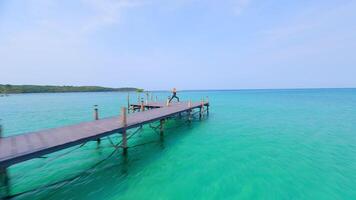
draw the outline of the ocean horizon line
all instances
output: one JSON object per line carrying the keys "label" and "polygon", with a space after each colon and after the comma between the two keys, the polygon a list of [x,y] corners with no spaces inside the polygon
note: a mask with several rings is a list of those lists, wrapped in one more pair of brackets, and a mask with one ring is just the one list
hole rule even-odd
{"label": "ocean horizon line", "polygon": [[[178,90],[178,92],[227,92],[232,91],[230,92],[239,91],[292,91],[319,90],[356,90],[356,87],[339,87],[332,88],[334,87],[326,88],[262,88],[250,89],[246,88],[242,89],[188,89]],[[76,92],[38,92],[18,93],[8,93],[8,95],[13,95],[32,94],[52,94],[73,93],[132,93],[136,93],[136,91],[80,91]],[[142,93],[149,92],[170,92],[170,90],[146,90]]]}
{"label": "ocean horizon line", "polygon": [[[208,91],[246,91],[265,90],[321,90],[342,89],[347,89],[345,90],[352,89],[356,89],[356,87],[326,87],[324,88],[254,88],[232,89],[190,89],[184,90],[186,89],[180,90],[178,88],[178,91],[185,92],[191,92]],[[168,92],[171,90],[147,90],[147,92]]]}

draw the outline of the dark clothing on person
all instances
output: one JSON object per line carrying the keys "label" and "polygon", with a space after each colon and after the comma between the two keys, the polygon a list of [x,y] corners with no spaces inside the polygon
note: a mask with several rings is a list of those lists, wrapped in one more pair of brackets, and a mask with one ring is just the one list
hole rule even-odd
{"label": "dark clothing on person", "polygon": [[169,103],[175,98],[175,100],[176,98],[179,103],[179,97],[177,97],[176,92],[173,92],[173,96],[170,98]]}

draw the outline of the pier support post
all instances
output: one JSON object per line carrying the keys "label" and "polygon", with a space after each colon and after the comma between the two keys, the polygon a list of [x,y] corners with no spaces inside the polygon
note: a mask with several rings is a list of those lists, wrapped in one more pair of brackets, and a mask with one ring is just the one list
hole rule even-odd
{"label": "pier support post", "polygon": [[[94,105],[94,120],[99,120],[98,105]],[[101,140],[99,137],[97,140],[97,144],[100,144]]]}
{"label": "pier support post", "polygon": [[191,116],[192,108],[191,110],[192,103],[191,105],[191,100],[189,100],[188,105],[189,110],[188,111],[188,120],[190,123],[192,119]]}
{"label": "pier support post", "polygon": [[4,137],[3,136],[3,128],[1,122],[1,118],[0,121],[0,138]]}
{"label": "pier support post", "polygon": [[123,154],[126,155],[127,155],[127,135],[126,131],[127,123],[127,110],[124,106],[121,110],[121,118],[123,126],[124,127],[122,133],[122,142]]}
{"label": "pier support post", "polygon": [[130,113],[130,93],[128,93],[127,96],[127,103],[128,113]]}
{"label": "pier support post", "polygon": [[207,107],[206,105],[207,109],[207,115],[209,115],[209,97],[207,95],[206,99],[207,97]]}
{"label": "pier support post", "polygon": [[188,111],[188,122],[190,123],[192,120],[191,114],[192,110],[188,110],[187,113]]}
{"label": "pier support post", "polygon": [[[9,176],[8,175],[7,168],[5,167],[0,167],[0,199],[2,199],[7,197],[11,194],[10,193]],[[3,136],[3,128],[0,120],[0,140]]]}
{"label": "pier support post", "polygon": [[199,115],[200,120],[202,117],[202,115],[204,111],[204,99],[202,99],[201,102],[200,110]]}
{"label": "pier support post", "polygon": [[163,137],[164,135],[164,127],[165,119],[161,119],[160,122],[160,136]]}
{"label": "pier support post", "polygon": [[3,167],[0,167],[0,199],[5,199],[10,196],[10,182],[8,174],[7,168]]}

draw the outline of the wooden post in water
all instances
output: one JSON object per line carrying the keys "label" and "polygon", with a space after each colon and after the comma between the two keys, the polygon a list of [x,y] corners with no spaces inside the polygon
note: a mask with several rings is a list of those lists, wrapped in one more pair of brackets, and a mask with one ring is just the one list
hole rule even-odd
{"label": "wooden post in water", "polygon": [[201,103],[199,115],[200,120],[202,117],[202,115],[204,111],[204,101],[202,98]]}
{"label": "wooden post in water", "polygon": [[201,104],[202,110],[202,114],[204,114],[205,110],[204,104],[205,106],[205,100],[203,96]]}
{"label": "wooden post in water", "polygon": [[[10,196],[10,191],[9,178],[7,170],[8,169],[4,167],[0,167],[0,199],[6,198],[6,197]],[[0,119],[0,140],[3,136],[3,128]]]}
{"label": "wooden post in water", "polygon": [[[0,167],[0,199],[7,198],[9,195],[10,197],[10,190],[9,179],[8,172],[6,167]],[[0,119],[0,140],[3,136],[3,128]]]}
{"label": "wooden post in water", "polygon": [[[94,105],[94,120],[99,120],[98,105]],[[100,144],[101,140],[99,137],[97,140],[97,144]]]}
{"label": "wooden post in water", "polygon": [[163,137],[164,135],[164,127],[165,119],[161,119],[160,122],[160,136]]}
{"label": "wooden post in water", "polygon": [[0,167],[0,199],[8,199],[6,198],[10,196],[10,182],[8,173],[7,168],[3,167]]}
{"label": "wooden post in water", "polygon": [[0,138],[4,137],[3,136],[3,128],[1,122],[1,118],[0,121]]}
{"label": "wooden post in water", "polygon": [[123,107],[121,110],[121,119],[123,124],[122,137],[122,142],[123,154],[126,155],[127,153],[127,135],[126,131],[127,125],[127,111],[126,107]]}
{"label": "wooden post in water", "polygon": [[209,115],[209,97],[208,96],[206,97],[207,101],[207,115]]}
{"label": "wooden post in water", "polygon": [[191,118],[191,114],[192,110],[191,109],[192,105],[191,102],[192,104],[191,100],[191,98],[188,103],[188,109],[189,107],[188,114],[188,120],[190,123],[192,119]]}
{"label": "wooden post in water", "polygon": [[158,97],[157,95],[155,100],[156,100],[157,103],[158,101]]}

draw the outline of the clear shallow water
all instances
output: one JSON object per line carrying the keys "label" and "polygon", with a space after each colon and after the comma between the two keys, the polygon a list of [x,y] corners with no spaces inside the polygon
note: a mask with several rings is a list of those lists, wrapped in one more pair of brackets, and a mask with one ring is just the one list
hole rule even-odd
{"label": "clear shallow water", "polygon": [[[160,140],[158,135],[147,126],[130,140],[129,146],[141,145],[129,149],[129,156],[125,159],[120,152],[115,152],[107,139],[98,148],[95,142],[49,155],[46,159],[36,159],[10,167],[12,193],[30,192],[16,197],[15,199],[204,199],[356,199],[356,89],[325,89],[321,90],[265,90],[184,92],[179,94],[184,99],[198,100],[203,96],[209,96],[211,107],[210,116],[202,121],[196,120],[189,126],[184,119],[168,121],[164,141]],[[101,118],[118,114],[121,106],[126,105],[126,93],[67,93],[65,94],[37,94],[15,95],[0,99],[0,117],[5,129],[5,135],[13,135],[25,132],[71,124],[92,119],[92,105],[99,104]],[[156,93],[163,100],[169,93]],[[116,143],[120,139],[115,136],[111,139]]]}

